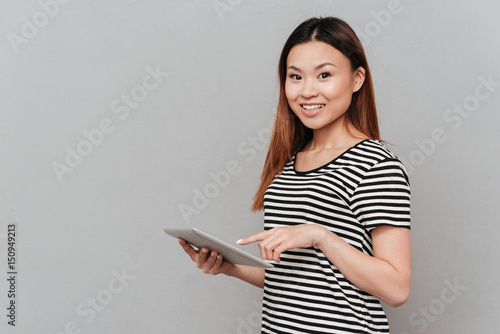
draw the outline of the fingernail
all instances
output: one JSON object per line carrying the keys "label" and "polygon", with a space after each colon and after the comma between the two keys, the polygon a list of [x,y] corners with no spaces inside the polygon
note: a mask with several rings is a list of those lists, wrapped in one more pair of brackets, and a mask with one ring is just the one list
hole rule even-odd
{"label": "fingernail", "polygon": [[207,253],[209,251],[205,248],[203,248],[202,251],[203,253]]}
{"label": "fingernail", "polygon": [[244,239],[240,239],[235,242],[238,244],[240,244],[243,240]]}

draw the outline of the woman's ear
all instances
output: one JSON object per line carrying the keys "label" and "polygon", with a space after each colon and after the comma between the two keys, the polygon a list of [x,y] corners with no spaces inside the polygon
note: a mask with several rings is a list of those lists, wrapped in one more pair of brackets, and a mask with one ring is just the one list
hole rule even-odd
{"label": "woman's ear", "polygon": [[354,80],[353,93],[359,91],[363,84],[365,79],[365,74],[366,72],[364,68],[363,67],[359,67],[354,71],[353,76],[354,74]]}

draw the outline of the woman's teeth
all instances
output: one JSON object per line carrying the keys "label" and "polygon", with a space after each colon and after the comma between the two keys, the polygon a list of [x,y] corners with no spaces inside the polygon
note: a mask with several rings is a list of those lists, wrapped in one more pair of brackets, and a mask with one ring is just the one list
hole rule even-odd
{"label": "woman's teeth", "polygon": [[325,104],[318,104],[314,105],[302,105],[303,108],[307,110],[312,110],[319,109],[325,106]]}

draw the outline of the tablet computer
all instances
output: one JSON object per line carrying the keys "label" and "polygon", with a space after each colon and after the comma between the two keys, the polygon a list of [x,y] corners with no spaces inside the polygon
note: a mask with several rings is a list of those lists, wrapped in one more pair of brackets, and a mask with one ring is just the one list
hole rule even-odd
{"label": "tablet computer", "polygon": [[176,238],[181,238],[185,240],[190,244],[198,248],[206,247],[210,250],[214,250],[224,257],[222,258],[230,263],[257,267],[272,268],[273,265],[259,258],[245,252],[237,248],[195,228],[165,228],[164,231],[168,234]]}

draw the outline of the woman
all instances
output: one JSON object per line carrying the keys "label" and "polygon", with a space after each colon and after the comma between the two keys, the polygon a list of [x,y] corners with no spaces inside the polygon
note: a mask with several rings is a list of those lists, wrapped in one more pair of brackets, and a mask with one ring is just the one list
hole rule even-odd
{"label": "woman", "polygon": [[196,251],[183,240],[178,240],[183,248],[205,273],[233,276],[264,289],[262,333],[389,333],[389,325],[379,300],[393,307],[403,304],[409,296],[411,279],[410,212],[410,191],[408,177],[404,166],[384,145],[380,140],[371,76],[362,45],[352,29],[340,18],[311,18],[298,26],[285,43],[279,62],[280,96],[270,145],[253,209],[265,209],[264,231],[238,241],[239,245],[258,241],[262,258],[278,262],[273,269],[265,269],[228,264],[215,252],[205,249]]}

